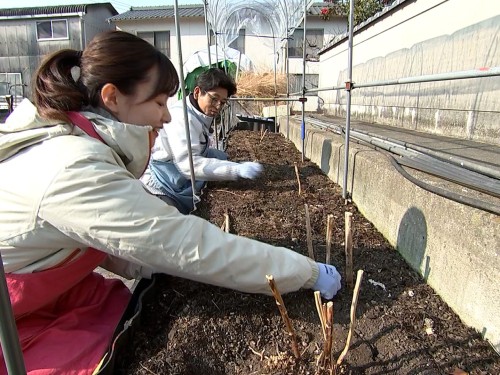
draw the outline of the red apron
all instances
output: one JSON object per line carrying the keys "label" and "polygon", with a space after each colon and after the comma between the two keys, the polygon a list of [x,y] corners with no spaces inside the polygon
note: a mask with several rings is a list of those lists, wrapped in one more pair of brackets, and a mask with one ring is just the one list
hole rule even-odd
{"label": "red apron", "polygon": [[[6,274],[6,279],[27,372],[31,375],[67,374],[76,375],[90,375],[98,365],[110,345],[115,330],[126,308],[131,296],[129,289],[118,279],[107,279],[92,271],[108,256],[103,252],[88,247],[86,252],[78,258],[44,271],[26,274]],[[72,112],[68,113],[73,123],[93,137],[103,141],[88,120],[78,113]],[[0,350],[0,375],[7,375],[3,354]]]}
{"label": "red apron", "polygon": [[[106,279],[93,271],[106,257],[105,253],[89,248],[86,253],[68,264],[40,272],[25,274],[6,274],[6,278],[22,349],[26,369],[28,373],[33,375],[62,374],[87,375],[92,373],[106,352],[111,341],[113,334],[128,303],[131,294],[129,290],[120,280]],[[5,366],[0,365],[0,374],[7,374]],[[0,352],[0,364],[4,362],[3,356]]]}

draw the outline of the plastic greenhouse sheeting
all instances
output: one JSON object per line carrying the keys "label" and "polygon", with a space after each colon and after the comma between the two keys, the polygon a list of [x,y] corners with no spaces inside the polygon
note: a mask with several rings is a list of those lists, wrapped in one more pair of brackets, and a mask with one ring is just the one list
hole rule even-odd
{"label": "plastic greenhouse sheeting", "polygon": [[[207,19],[216,35],[217,43],[223,46],[227,46],[238,37],[238,33],[241,28],[245,28],[247,33],[251,33],[257,36],[269,35],[272,37],[263,39],[263,43],[274,48],[276,53],[288,37],[301,22],[304,16],[304,0],[214,0],[207,2]],[[312,0],[306,0],[307,8],[309,8],[314,1]]]}
{"label": "plastic greenhouse sheeting", "polygon": [[[249,71],[254,69],[253,63],[245,54],[241,54],[238,50],[227,47],[223,48],[218,46],[216,51],[216,46],[212,45],[210,48],[210,60],[214,65],[216,61],[218,62],[229,61],[239,66],[239,69],[243,71]],[[209,54],[207,48],[194,52],[183,64],[183,71],[185,76],[192,72],[197,68],[209,65]]]}
{"label": "plastic greenhouse sheeting", "polygon": [[[217,51],[214,45],[210,47],[210,52],[212,67],[218,66],[217,67],[226,71],[230,76],[235,77],[238,66],[240,71],[249,71],[254,69],[253,63],[251,61],[246,55],[242,54],[237,50],[227,47],[225,48],[217,47]],[[192,54],[183,65],[183,70],[185,77],[185,88],[187,93],[193,92],[195,86],[195,82],[198,75],[209,68],[208,49],[203,49]],[[178,99],[182,99],[182,90],[180,89],[178,93]]]}

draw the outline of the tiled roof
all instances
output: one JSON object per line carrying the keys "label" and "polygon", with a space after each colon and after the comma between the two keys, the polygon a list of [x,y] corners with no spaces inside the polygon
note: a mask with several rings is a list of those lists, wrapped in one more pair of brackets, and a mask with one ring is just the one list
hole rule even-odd
{"label": "tiled roof", "polygon": [[0,9],[0,17],[13,17],[32,16],[41,15],[56,14],[79,13],[77,12],[85,13],[88,7],[97,7],[99,6],[108,8],[112,14],[116,15],[118,13],[111,3],[106,3],[81,4],[77,5],[66,5],[50,6],[36,7],[14,8]]}
{"label": "tiled roof", "polygon": [[[174,6],[158,6],[152,7],[133,7],[128,11],[112,17],[108,20],[113,22],[116,21],[148,19],[174,18]],[[204,9],[203,5],[181,5],[178,7],[179,17],[204,17]]]}
{"label": "tiled roof", "polygon": [[[149,19],[174,18],[174,6],[150,6],[148,7],[133,7],[128,11],[110,18],[109,21],[139,20],[142,19]],[[204,17],[204,9],[203,5],[193,4],[195,5],[179,5],[178,9],[179,13],[179,17]],[[333,3],[316,2],[311,5],[308,12],[309,15],[318,16],[321,14],[321,8],[328,6],[333,6]]]}

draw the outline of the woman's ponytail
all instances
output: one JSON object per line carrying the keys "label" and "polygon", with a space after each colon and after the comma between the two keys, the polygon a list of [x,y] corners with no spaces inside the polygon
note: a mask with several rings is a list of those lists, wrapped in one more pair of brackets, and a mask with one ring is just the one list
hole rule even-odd
{"label": "woman's ponytail", "polygon": [[66,49],[56,52],[46,57],[42,62],[35,74],[33,84],[34,101],[40,116],[44,118],[68,121],[66,111],[80,111],[82,107],[87,104],[87,96],[85,87],[80,82],[80,68],[82,56],[82,51]]}

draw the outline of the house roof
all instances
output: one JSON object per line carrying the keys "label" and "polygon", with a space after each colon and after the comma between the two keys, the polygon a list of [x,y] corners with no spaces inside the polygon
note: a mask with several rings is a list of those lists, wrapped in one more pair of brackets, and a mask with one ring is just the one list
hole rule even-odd
{"label": "house roof", "polygon": [[[174,6],[148,6],[146,7],[133,7],[128,11],[112,17],[108,20],[113,22],[115,21],[136,20],[151,19],[174,18]],[[204,17],[204,9],[203,5],[194,4],[192,5],[179,5],[178,9],[179,13],[179,17]],[[309,15],[318,16],[321,14],[321,9],[328,6],[332,6],[332,3],[317,2],[312,4],[308,11]]]}
{"label": "house roof", "polygon": [[0,17],[7,17],[11,18],[43,15],[58,14],[79,13],[83,13],[87,12],[87,7],[103,7],[108,8],[110,12],[114,15],[118,14],[118,12],[111,3],[94,3],[90,4],[68,5],[45,6],[41,7],[10,8],[0,9]]}
{"label": "house roof", "polygon": [[[174,18],[174,6],[149,6],[147,7],[133,7],[128,11],[112,17],[108,20],[113,22],[117,21],[132,20],[151,19]],[[179,5],[178,9],[179,17],[204,17],[204,9],[203,5]]]}

